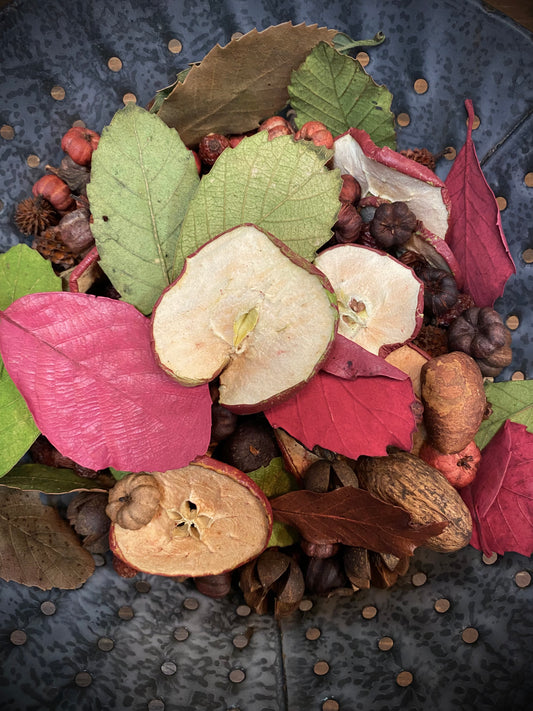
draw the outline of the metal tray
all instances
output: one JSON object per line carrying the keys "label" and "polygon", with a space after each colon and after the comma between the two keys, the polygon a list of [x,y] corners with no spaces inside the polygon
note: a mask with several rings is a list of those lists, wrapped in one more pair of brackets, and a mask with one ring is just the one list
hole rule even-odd
{"label": "metal tray", "polygon": [[[461,709],[520,711],[530,707],[532,693],[533,595],[531,559],[515,554],[485,559],[471,547],[450,555],[417,552],[408,574],[390,591],[374,589],[346,598],[305,600],[300,611],[282,622],[250,613],[237,592],[220,602],[201,596],[191,585],[141,573],[131,581],[118,578],[107,559],[99,558],[96,573],[79,591],[45,591],[0,581],[0,706],[4,711],[143,710],[323,711]],[[347,2],[252,0],[170,0],[70,3],[17,0],[0,9],[0,247],[4,250],[21,240],[12,222],[16,202],[27,196],[46,163],[57,164],[61,157],[60,136],[76,119],[99,131],[132,93],[143,106],[189,62],[199,60],[217,41],[224,45],[233,34],[286,21],[316,23],[345,31],[355,38],[370,37],[381,29],[387,37],[385,44],[367,50],[370,74],[394,93],[393,112],[406,115],[398,126],[399,148],[424,146],[433,151],[462,146],[467,128],[463,100],[471,98],[480,123],[473,136],[486,178],[501,202],[503,225],[517,269],[497,307],[504,319],[513,318],[513,361],[499,379],[532,378],[533,322],[531,203],[533,178],[533,35],[476,0],[394,0]],[[444,178],[452,163],[441,159],[436,172]],[[414,82],[425,78],[428,90],[418,94]]]}

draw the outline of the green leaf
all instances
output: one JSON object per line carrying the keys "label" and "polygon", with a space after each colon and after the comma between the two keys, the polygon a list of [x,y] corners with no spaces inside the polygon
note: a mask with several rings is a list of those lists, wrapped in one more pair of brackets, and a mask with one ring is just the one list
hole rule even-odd
{"label": "green leaf", "polygon": [[[61,291],[62,286],[61,279],[54,274],[51,263],[41,257],[39,253],[24,244],[18,244],[0,256],[0,309],[4,310],[12,303],[20,297],[30,293]],[[11,379],[0,357],[0,410],[2,414],[0,428],[0,477],[10,470],[20,459],[38,436],[39,431],[25,401]]]}
{"label": "green leaf", "polygon": [[500,428],[506,420],[525,425],[528,431],[533,433],[533,379],[524,381],[513,381],[493,383],[487,383],[485,387],[487,400],[492,405],[492,414],[488,419],[483,421],[477,434],[475,440],[480,449],[484,448]]}
{"label": "green leaf", "polygon": [[339,52],[322,41],[310,53],[305,61],[291,76],[291,82],[288,88],[291,106],[296,112],[296,123],[299,128],[307,121],[316,120],[323,122],[335,137],[354,127],[365,130],[379,147],[388,146],[393,149],[397,148],[394,125],[394,116],[390,109],[393,96],[386,87],[377,85],[356,60]]}
{"label": "green leaf", "polygon": [[174,278],[179,275],[186,257],[212,238],[231,228],[244,223],[252,223],[272,234],[309,261],[313,259],[317,248],[329,240],[339,209],[340,174],[337,170],[329,171],[324,167],[332,152],[310,150],[304,141],[295,142],[291,136],[281,136],[269,142],[267,131],[261,131],[242,140],[235,149],[228,149],[222,153],[209,173],[203,178],[184,219],[180,239],[180,250],[173,269]]}
{"label": "green leaf", "polygon": [[[280,496],[283,494],[299,489],[300,487],[295,477],[286,470],[281,457],[273,458],[266,467],[261,467],[247,475],[253,480],[269,498]],[[274,520],[270,541],[269,539],[268,547],[276,546],[283,547],[291,545],[299,540],[300,536],[295,528]]]}
{"label": "green leaf", "polygon": [[167,127],[158,117],[135,105],[131,104],[116,113],[110,125],[103,130],[98,149],[92,158],[91,181],[87,187],[93,219],[92,230],[100,257],[100,264],[124,300],[132,304],[145,314],[150,313],[158,297],[171,280],[170,273],[175,260],[179,230],[189,202],[198,186],[199,180],[193,154],[186,148],[175,131]]}
{"label": "green leaf", "polygon": [[113,477],[118,481],[127,476],[132,472],[129,471],[125,471],[114,469],[113,467],[109,467],[109,469]]}
{"label": "green leaf", "polygon": [[17,465],[3,477],[1,484],[8,487],[16,488],[26,491],[38,491],[48,494],[60,494],[78,491],[94,490],[99,491],[106,491],[97,481],[81,477],[76,474],[70,469],[52,467],[37,463],[26,463]]}

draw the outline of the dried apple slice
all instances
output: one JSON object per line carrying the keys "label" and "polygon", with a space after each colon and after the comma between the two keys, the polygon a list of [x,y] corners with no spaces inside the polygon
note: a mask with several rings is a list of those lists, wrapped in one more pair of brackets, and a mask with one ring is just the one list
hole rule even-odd
{"label": "dried apple slice", "polygon": [[208,382],[220,374],[219,400],[222,405],[237,412],[256,412],[308,381],[316,373],[335,337],[338,313],[333,289],[323,274],[277,239],[252,225],[241,225],[216,237],[187,258],[182,274],[163,294],[156,305],[152,319],[154,349],[161,366],[182,384],[195,385]]}
{"label": "dried apple slice", "polygon": [[340,334],[353,341],[378,356],[380,347],[389,344],[401,344],[415,337],[421,327],[423,316],[423,285],[411,269],[385,253],[355,244],[345,244],[332,247],[320,253],[315,260],[315,264],[329,279],[336,293],[340,316],[338,330]]}
{"label": "dried apple slice", "polygon": [[146,525],[134,530],[121,527],[117,522],[110,524],[110,547],[114,554],[130,566],[144,572],[157,575],[194,577],[218,574],[235,568],[260,554],[267,546],[272,530],[272,511],[268,499],[251,479],[235,468],[207,457],[203,457],[180,469],[153,473],[152,477],[160,492],[159,507],[156,514]]}
{"label": "dried apple slice", "polygon": [[447,232],[451,202],[446,185],[428,168],[387,147],[379,148],[364,130],[352,128],[346,133],[336,139],[334,148],[335,152],[334,164],[341,172],[350,174],[360,183],[363,196],[369,193],[393,202],[398,201],[405,202],[416,216],[433,233],[443,240]]}

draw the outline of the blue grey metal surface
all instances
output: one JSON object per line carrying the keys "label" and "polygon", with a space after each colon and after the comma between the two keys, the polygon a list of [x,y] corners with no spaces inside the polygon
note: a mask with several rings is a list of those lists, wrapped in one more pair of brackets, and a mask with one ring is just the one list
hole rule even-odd
{"label": "blue grey metal surface", "polygon": [[[0,582],[0,708],[10,711],[129,709],[144,710],[332,711],[473,708],[481,711],[529,709],[533,686],[530,670],[533,647],[533,586],[519,587],[532,571],[531,559],[509,553],[488,566],[476,550],[469,548],[452,555],[418,552],[407,576],[393,590],[360,592],[350,598],[314,600],[312,607],[279,624],[269,617],[241,616],[239,593],[219,602],[200,596],[191,586],[151,575],[122,581],[106,562],[79,591],[44,591]],[[533,43],[531,34],[474,0],[396,0],[345,2],[254,0],[175,2],[171,0],[71,3],[16,0],[0,11],[0,126],[12,127],[14,135],[0,138],[0,246],[4,250],[21,239],[12,222],[16,202],[27,196],[46,163],[57,164],[61,158],[60,135],[77,119],[100,131],[131,91],[143,106],[189,62],[200,59],[216,42],[226,43],[233,34],[291,19],[337,28],[355,37],[371,37],[380,29],[388,37],[383,45],[369,49],[368,73],[394,93],[393,112],[409,114],[410,124],[397,130],[400,148],[424,146],[436,152],[449,145],[460,149],[466,134],[464,99],[472,98],[480,123],[473,136],[489,185],[508,202],[501,219],[517,268],[497,306],[502,316],[518,315],[520,325],[513,334],[513,361],[500,378],[507,379],[518,370],[531,379],[533,316],[532,266],[521,255],[533,246],[530,191],[523,178],[533,171]],[[418,95],[412,87],[419,77],[428,81],[428,91]],[[122,60],[122,70],[113,73],[106,63],[113,56]],[[181,54],[172,54],[167,47],[172,38],[183,44]],[[50,95],[54,85],[66,89],[62,101]],[[444,178],[451,163],[441,160],[436,171]],[[462,639],[470,627],[479,633],[475,642]],[[26,162],[29,154],[39,157],[39,165],[31,169]],[[425,584],[413,584],[414,573],[425,573]],[[401,671],[412,673],[412,683],[402,682]],[[235,645],[237,635],[246,635],[246,646]]]}

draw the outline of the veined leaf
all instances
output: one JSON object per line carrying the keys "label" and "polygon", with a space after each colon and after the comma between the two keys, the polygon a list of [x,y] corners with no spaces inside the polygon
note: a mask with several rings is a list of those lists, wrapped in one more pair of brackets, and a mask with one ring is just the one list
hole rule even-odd
{"label": "veined leaf", "polygon": [[487,383],[485,387],[486,396],[493,409],[490,417],[482,422],[475,439],[476,443],[480,449],[484,448],[507,420],[516,423],[525,425],[528,432],[533,433],[533,380],[515,381]]}
{"label": "veined leaf", "polygon": [[7,474],[3,478],[0,485],[28,491],[38,491],[49,494],[59,494],[87,490],[106,491],[98,481],[78,476],[72,469],[58,468],[36,463],[24,463],[16,466]]}
{"label": "veined leaf", "polygon": [[231,228],[244,223],[252,223],[272,234],[309,261],[313,259],[317,248],[329,240],[339,209],[340,173],[324,168],[331,152],[310,150],[303,141],[295,142],[291,136],[281,136],[269,142],[267,131],[260,131],[255,135],[245,138],[233,149],[228,149],[222,153],[209,173],[203,177],[198,190],[191,202],[182,226],[178,254],[173,271],[174,279],[179,275],[186,257],[212,238]]}
{"label": "veined leaf", "polygon": [[[61,279],[54,274],[51,263],[42,258],[38,252],[23,244],[18,244],[0,256],[0,309],[4,310],[18,298],[30,293],[56,291],[61,291]],[[2,415],[0,430],[0,476],[2,476],[14,466],[32,444],[40,432],[23,398],[12,381],[0,357],[0,411]]]}
{"label": "veined leaf", "polygon": [[87,190],[94,222],[92,226],[101,266],[123,298],[146,314],[150,313],[156,300],[170,281],[170,274],[175,257],[179,232],[189,201],[197,188],[199,181],[194,156],[183,144],[176,131],[169,128],[156,116],[134,105],[129,105],[116,113],[110,125],[103,130],[98,148],[93,157],[90,182]]}
{"label": "veined leaf", "polygon": [[310,53],[305,61],[291,76],[291,82],[288,88],[291,106],[296,112],[296,123],[299,128],[307,121],[316,120],[323,122],[335,137],[353,127],[365,130],[379,147],[388,146],[395,150],[396,142],[394,126],[394,116],[390,110],[392,95],[386,87],[377,85],[356,60],[339,52],[322,41]]}
{"label": "veined leaf", "polygon": [[179,81],[163,103],[158,114],[168,125],[177,129],[186,145],[193,146],[206,134],[212,132],[224,134],[245,132],[256,128],[262,120],[279,112],[288,102],[287,86],[289,82],[291,70],[297,68],[316,44],[321,41],[331,42],[338,32],[313,25],[298,24],[294,27],[290,21],[268,28],[261,32],[254,29],[223,47],[216,45],[197,66],[192,67],[183,81]]}

